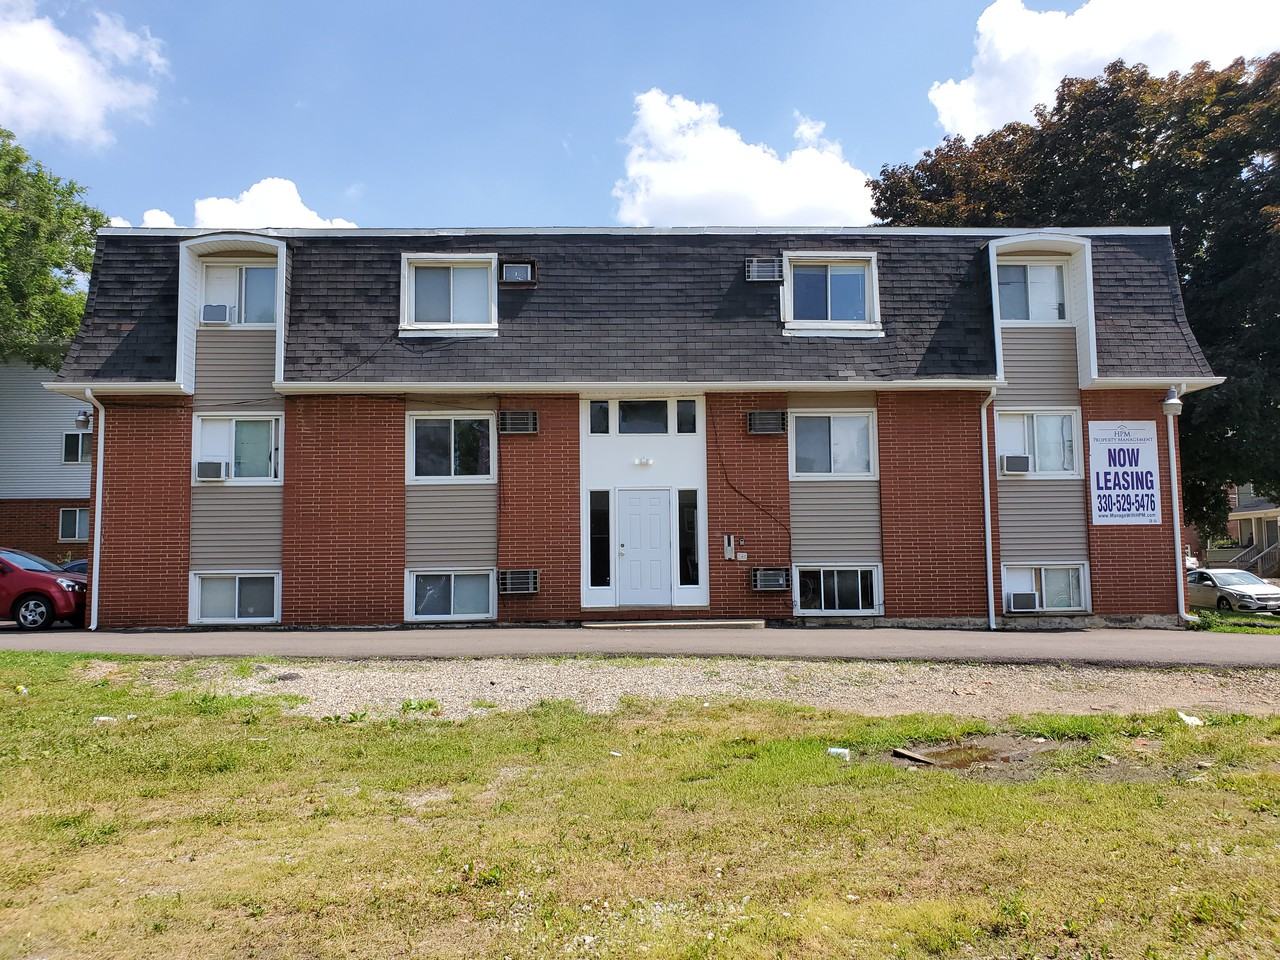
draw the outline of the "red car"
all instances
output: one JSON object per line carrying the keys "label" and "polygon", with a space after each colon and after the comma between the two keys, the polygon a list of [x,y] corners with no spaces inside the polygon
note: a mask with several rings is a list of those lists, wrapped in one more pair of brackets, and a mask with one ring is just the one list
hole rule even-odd
{"label": "red car", "polygon": [[84,626],[86,575],[66,572],[57,565],[24,551],[0,547],[0,618],[12,617],[20,628],[32,630],[45,628],[60,620],[70,621],[74,626]]}

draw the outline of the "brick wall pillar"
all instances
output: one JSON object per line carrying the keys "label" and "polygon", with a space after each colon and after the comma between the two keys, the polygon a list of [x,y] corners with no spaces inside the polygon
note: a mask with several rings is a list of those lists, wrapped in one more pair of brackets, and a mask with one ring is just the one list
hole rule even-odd
{"label": "brick wall pillar", "polygon": [[[171,402],[149,399],[144,403],[132,403],[122,399],[103,401],[106,410],[103,469],[103,520],[99,585],[99,627],[107,629],[130,627],[173,627],[187,625],[190,522],[192,409],[190,398],[174,398]],[[96,469],[91,482],[90,503],[95,495]]]}
{"label": "brick wall pillar", "polygon": [[572,620],[581,617],[580,562],[581,557],[579,399],[574,395],[502,396],[499,409],[538,411],[540,432],[532,435],[506,434],[498,435],[498,568],[536,568],[540,570],[540,591],[535,595],[499,596],[498,617],[500,621]]}
{"label": "brick wall pillar", "polygon": [[[1165,391],[1086,390],[1081,392],[1083,426],[1085,476],[1092,477],[1089,456],[1089,422],[1097,420],[1132,420],[1155,421],[1159,462],[1161,515],[1161,525],[1088,525],[1093,613],[1103,616],[1121,616],[1151,614],[1168,615],[1177,613],[1174,523],[1181,521],[1173,515],[1168,459],[1167,425],[1161,406]],[[1086,503],[1087,517],[1092,518],[1092,503]]]}
{"label": "brick wall pillar", "polygon": [[[707,485],[711,615],[729,617],[789,618],[793,612],[790,592],[754,592],[749,585],[750,569],[755,566],[790,567],[790,505],[786,435],[754,435],[747,432],[747,413],[754,410],[775,410],[786,407],[786,398],[775,394],[707,394],[706,399],[707,435]],[[728,533],[740,538],[739,549],[749,554],[746,562],[724,560],[722,537]]]}
{"label": "brick wall pillar", "polygon": [[285,430],[282,595],[282,622],[292,625],[384,625],[404,621],[405,527],[405,404],[402,398],[343,396],[295,396],[286,399]]}
{"label": "brick wall pillar", "polygon": [[986,617],[987,612],[980,431],[980,407],[986,394],[956,391],[894,392],[878,394],[878,421],[883,561],[886,617]]}

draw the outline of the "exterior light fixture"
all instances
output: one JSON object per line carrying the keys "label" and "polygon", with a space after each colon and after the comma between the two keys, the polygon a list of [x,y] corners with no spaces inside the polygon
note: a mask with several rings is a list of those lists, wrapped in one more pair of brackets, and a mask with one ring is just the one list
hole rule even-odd
{"label": "exterior light fixture", "polygon": [[1183,405],[1178,396],[1178,392],[1174,387],[1170,387],[1162,404],[1162,410],[1166,415],[1177,416],[1182,412]]}
{"label": "exterior light fixture", "polygon": [[78,430],[86,430],[90,428],[92,423],[92,416],[90,412],[86,410],[80,410],[76,416],[75,423]]}

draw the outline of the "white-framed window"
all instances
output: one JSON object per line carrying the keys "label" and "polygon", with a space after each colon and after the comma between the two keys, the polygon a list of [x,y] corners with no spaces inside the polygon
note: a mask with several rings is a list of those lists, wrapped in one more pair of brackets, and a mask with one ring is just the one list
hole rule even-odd
{"label": "white-framed window", "polygon": [[191,572],[189,622],[196,624],[258,624],[279,622],[281,572],[274,570],[220,570]]}
{"label": "white-framed window", "polygon": [[498,328],[497,295],[498,262],[496,254],[402,254],[401,333],[453,336],[495,336]]}
{"label": "white-framed window", "polygon": [[84,542],[88,540],[89,534],[89,508],[60,508],[59,513],[59,542]]}
{"label": "white-framed window", "polygon": [[821,479],[844,478],[874,479],[878,474],[876,415],[874,410],[790,411],[788,437],[790,451],[790,474],[792,479]]}
{"label": "white-framed window", "polygon": [[491,568],[461,568],[457,569],[411,569],[406,571],[405,592],[405,620],[410,621],[453,621],[495,619],[496,615],[497,594],[495,570]]}
{"label": "white-framed window", "polygon": [[830,616],[879,615],[883,609],[882,601],[881,570],[880,565],[794,565],[792,573],[793,603],[796,616]]}
{"label": "white-framed window", "polygon": [[997,452],[999,456],[1027,456],[1030,467],[1028,477],[1044,479],[1073,479],[1082,477],[1080,416],[1078,409],[1045,409],[1021,411],[999,411],[997,415]]}
{"label": "white-framed window", "polygon": [[1000,320],[1003,324],[1055,325],[1068,323],[1067,287],[1066,280],[1067,259],[1023,259],[1000,257],[997,262],[997,279]]}
{"label": "white-framed window", "polygon": [[203,261],[200,322],[231,326],[250,326],[261,327],[274,325],[276,321],[278,272],[275,260],[266,260],[238,262],[218,259]]}
{"label": "white-framed window", "polygon": [[233,416],[196,414],[194,430],[193,482],[196,482],[196,464],[205,461],[219,461],[225,464],[223,475],[226,483],[247,485],[278,484],[282,482],[283,417],[279,414],[254,414],[246,413]]}
{"label": "white-framed window", "polygon": [[410,413],[407,417],[406,448],[406,483],[467,483],[494,482],[497,477],[495,436],[496,414],[491,411]]}
{"label": "white-framed window", "polygon": [[697,435],[700,429],[699,402],[694,398],[586,400],[588,432],[593,435]]}
{"label": "white-framed window", "polygon": [[1087,564],[1081,563],[1052,563],[1002,566],[1002,577],[1005,612],[1014,612],[1013,594],[1035,595],[1034,609],[1020,607],[1016,612],[1083,612],[1089,609],[1089,579],[1087,573]]}
{"label": "white-framed window", "polygon": [[879,314],[878,297],[877,254],[870,252],[797,251],[784,253],[784,281],[781,298],[784,332],[842,336],[877,336],[883,333]]}
{"label": "white-framed window", "polygon": [[80,464],[89,462],[91,458],[93,434],[86,432],[64,432],[63,437],[63,445],[62,464]]}

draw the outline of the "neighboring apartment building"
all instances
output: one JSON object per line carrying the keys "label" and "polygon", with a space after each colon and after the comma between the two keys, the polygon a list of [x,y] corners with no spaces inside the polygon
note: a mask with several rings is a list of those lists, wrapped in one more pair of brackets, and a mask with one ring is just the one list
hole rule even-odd
{"label": "neighboring apartment building", "polygon": [[53,371],[35,368],[19,361],[0,362],[0,546],[25,550],[58,562],[86,557],[89,534],[89,499],[92,438],[86,427],[77,426],[76,418],[87,405],[82,401],[50,393],[41,385],[55,376]]}
{"label": "neighboring apartment building", "polygon": [[[1248,483],[1229,488],[1230,511],[1228,521],[1228,530],[1241,548],[1228,557],[1223,557],[1223,561],[1266,577],[1280,576],[1280,504],[1272,502],[1256,493],[1252,484]],[[1216,550],[1216,554],[1224,554],[1224,550]]]}
{"label": "neighboring apartment building", "polygon": [[92,610],[103,627],[215,624],[337,625],[755,617],[816,623],[1032,624],[1051,616],[1123,622],[1175,622],[1180,600],[1176,457],[1169,451],[1177,395],[1217,384],[1185,321],[1167,230],[795,229],[285,230],[240,233],[106,228],[100,235],[84,324],[52,389],[94,404],[105,447]]}

